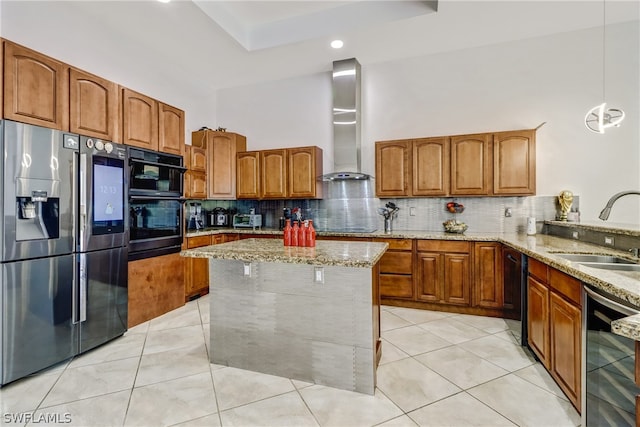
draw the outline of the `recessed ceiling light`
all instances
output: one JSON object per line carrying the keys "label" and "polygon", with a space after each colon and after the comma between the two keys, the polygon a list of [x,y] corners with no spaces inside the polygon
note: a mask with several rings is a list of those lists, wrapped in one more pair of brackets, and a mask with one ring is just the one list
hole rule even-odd
{"label": "recessed ceiling light", "polygon": [[335,40],[331,42],[331,47],[335,49],[339,49],[343,47],[344,44],[342,40]]}

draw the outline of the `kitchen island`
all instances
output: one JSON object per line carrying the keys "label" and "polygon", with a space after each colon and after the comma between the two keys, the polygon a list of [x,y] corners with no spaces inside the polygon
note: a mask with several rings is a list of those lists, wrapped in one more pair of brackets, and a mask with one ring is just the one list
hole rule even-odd
{"label": "kitchen island", "polygon": [[378,288],[378,262],[388,247],[387,243],[335,241],[318,241],[314,248],[285,247],[280,239],[248,239],[183,251],[182,256],[209,258],[211,313],[210,362],[218,364],[296,379],[369,394],[374,394],[376,368],[381,353],[380,328],[380,310]]}

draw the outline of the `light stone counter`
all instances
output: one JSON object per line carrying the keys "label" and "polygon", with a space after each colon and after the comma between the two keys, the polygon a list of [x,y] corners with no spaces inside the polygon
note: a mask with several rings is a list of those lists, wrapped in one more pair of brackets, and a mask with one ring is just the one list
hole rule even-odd
{"label": "light stone counter", "polygon": [[[616,271],[593,268],[563,259],[555,254],[562,253],[576,253],[613,255],[639,262],[627,252],[612,249],[576,240],[541,234],[530,236],[524,234],[494,233],[479,233],[467,232],[463,234],[452,234],[441,232],[403,230],[386,233],[378,231],[371,233],[352,233],[318,232],[318,236],[330,236],[364,238],[392,238],[485,241],[493,241],[500,242],[574,277],[585,283],[630,303],[640,309],[640,272],[624,271]],[[627,337],[640,340],[640,322],[636,321],[632,317],[618,320],[613,323],[614,332]],[[232,233],[239,231],[228,229],[198,232],[201,234]],[[266,230],[258,231],[248,230],[252,234],[260,233],[276,235],[283,234],[278,230]],[[628,235],[635,236],[639,233],[635,230],[629,230]],[[584,224],[585,227],[602,228],[596,225]]]}
{"label": "light stone counter", "polygon": [[315,265],[324,265],[350,267],[371,267],[377,263],[388,247],[388,243],[366,242],[332,241],[317,241],[315,247],[285,247],[281,239],[261,239],[252,238],[192,249],[183,251],[182,255],[189,257],[235,260],[250,262],[274,262]]}
{"label": "light stone counter", "polygon": [[259,239],[251,238],[183,251],[182,256],[209,258],[210,310],[210,362],[295,379],[373,395],[375,389],[377,361],[381,353],[379,296],[378,291],[378,262],[388,247],[386,242],[317,241],[315,248],[284,247],[282,239]]}

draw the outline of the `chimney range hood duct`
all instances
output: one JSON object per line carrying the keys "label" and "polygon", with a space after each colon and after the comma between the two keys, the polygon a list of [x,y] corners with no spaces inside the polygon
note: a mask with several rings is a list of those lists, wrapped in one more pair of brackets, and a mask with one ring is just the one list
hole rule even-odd
{"label": "chimney range hood duct", "polygon": [[333,61],[332,87],[333,95],[333,110],[332,114],[333,124],[333,144],[334,172],[323,176],[323,181],[346,180],[367,180],[371,176],[361,173],[361,86],[360,65],[355,58]]}

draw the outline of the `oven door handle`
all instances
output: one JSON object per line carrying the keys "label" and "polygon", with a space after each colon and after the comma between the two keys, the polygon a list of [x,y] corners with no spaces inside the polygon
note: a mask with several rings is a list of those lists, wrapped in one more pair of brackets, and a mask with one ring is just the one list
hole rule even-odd
{"label": "oven door handle", "polygon": [[145,165],[156,166],[166,168],[175,169],[183,172],[187,170],[187,168],[182,166],[163,163],[154,162],[132,158],[129,158],[129,162],[132,163],[137,163]]}
{"label": "oven door handle", "polygon": [[618,311],[628,316],[640,314],[640,311],[636,310],[632,308],[607,298],[592,290],[588,286],[583,286],[585,293],[590,297],[601,304],[607,307]]}

